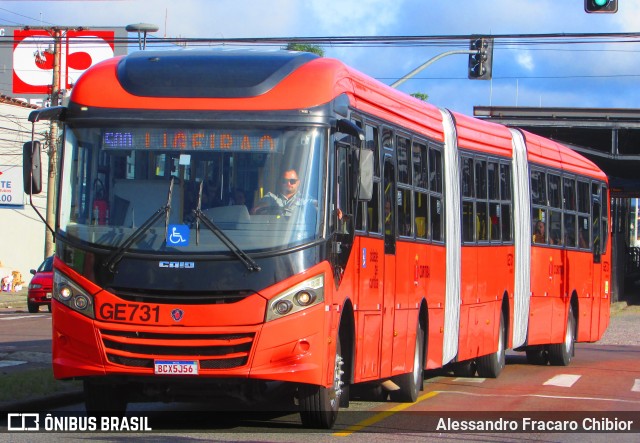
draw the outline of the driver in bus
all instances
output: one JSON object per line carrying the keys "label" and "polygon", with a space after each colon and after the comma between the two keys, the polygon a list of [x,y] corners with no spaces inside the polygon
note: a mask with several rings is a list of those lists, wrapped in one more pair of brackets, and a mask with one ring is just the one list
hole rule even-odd
{"label": "driver in bus", "polygon": [[295,169],[288,169],[283,172],[280,182],[281,191],[277,194],[270,192],[260,200],[252,212],[254,214],[267,213],[272,213],[273,209],[277,209],[281,211],[282,215],[287,216],[291,216],[293,212],[296,208],[304,205],[308,202],[299,195],[300,180]]}

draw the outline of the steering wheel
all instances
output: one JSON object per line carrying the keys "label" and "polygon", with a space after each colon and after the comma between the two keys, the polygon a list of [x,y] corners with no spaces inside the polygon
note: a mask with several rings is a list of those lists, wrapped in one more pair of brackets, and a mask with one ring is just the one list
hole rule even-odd
{"label": "steering wheel", "polygon": [[269,205],[261,207],[260,207],[255,210],[255,214],[260,215],[281,215],[285,214],[283,208],[277,205]]}

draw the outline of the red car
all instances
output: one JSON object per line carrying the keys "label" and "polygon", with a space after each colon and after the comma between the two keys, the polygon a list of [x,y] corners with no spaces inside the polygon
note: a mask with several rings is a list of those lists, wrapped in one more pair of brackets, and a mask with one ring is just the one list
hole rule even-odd
{"label": "red car", "polygon": [[52,268],[53,262],[53,255],[44,260],[37,270],[31,269],[30,271],[34,276],[28,286],[28,296],[27,300],[28,312],[33,313],[38,312],[41,305],[46,305],[51,313],[51,303],[53,280],[53,272]]}

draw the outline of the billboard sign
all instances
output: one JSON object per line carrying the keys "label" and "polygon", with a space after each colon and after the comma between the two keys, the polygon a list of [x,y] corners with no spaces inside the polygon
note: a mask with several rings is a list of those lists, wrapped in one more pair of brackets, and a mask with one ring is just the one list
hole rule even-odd
{"label": "billboard sign", "polygon": [[[21,98],[34,104],[42,105],[50,93],[53,76],[54,52],[54,31],[50,29],[26,29],[0,26],[0,63],[8,68],[0,73],[0,84],[12,85],[11,91],[1,91],[15,98]],[[62,90],[69,90],[85,70],[99,62],[117,55],[125,55],[127,51],[126,43],[115,44],[117,40],[125,43],[127,34],[125,28],[112,28],[96,30],[65,30],[57,31],[60,38],[60,81],[58,87]]]}
{"label": "billboard sign", "polygon": [[0,208],[4,205],[11,206],[24,206],[23,176],[22,168],[14,165],[7,166],[0,165]]}

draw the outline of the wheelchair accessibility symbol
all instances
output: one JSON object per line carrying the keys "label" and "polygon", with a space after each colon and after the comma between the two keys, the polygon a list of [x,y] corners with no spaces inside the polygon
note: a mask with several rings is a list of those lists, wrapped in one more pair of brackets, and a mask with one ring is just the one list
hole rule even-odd
{"label": "wheelchair accessibility symbol", "polygon": [[180,225],[169,225],[167,235],[167,245],[172,246],[188,246],[189,242],[189,235],[190,231],[187,225],[178,224]]}

